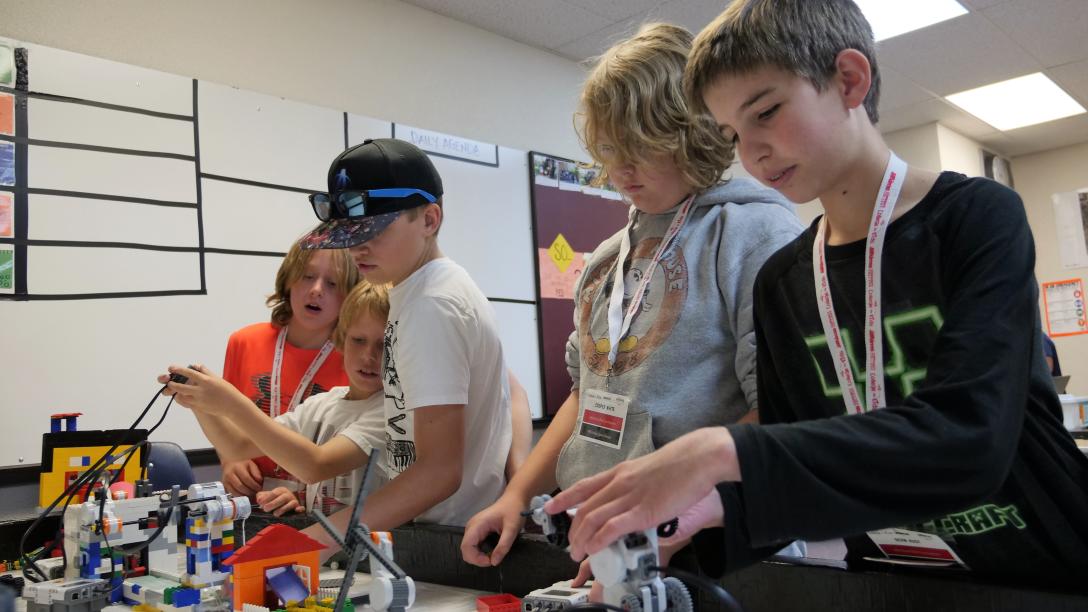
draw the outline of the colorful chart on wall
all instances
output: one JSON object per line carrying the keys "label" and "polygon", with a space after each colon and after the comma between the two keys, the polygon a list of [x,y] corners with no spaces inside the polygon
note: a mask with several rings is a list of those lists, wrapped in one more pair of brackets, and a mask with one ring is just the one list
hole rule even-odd
{"label": "colorful chart on wall", "polygon": [[1048,336],[1059,337],[1088,333],[1088,318],[1086,314],[1084,288],[1082,279],[1078,278],[1042,283],[1045,313]]}
{"label": "colorful chart on wall", "polygon": [[601,169],[563,158],[532,152],[530,156],[531,176],[531,194],[538,287],[537,309],[541,351],[541,371],[545,410],[548,416],[554,415],[570,393],[571,381],[565,362],[565,349],[568,338],[574,330],[574,287],[583,270],[585,261],[598,245],[625,225],[627,220],[628,206],[611,186],[596,186],[596,179]]}

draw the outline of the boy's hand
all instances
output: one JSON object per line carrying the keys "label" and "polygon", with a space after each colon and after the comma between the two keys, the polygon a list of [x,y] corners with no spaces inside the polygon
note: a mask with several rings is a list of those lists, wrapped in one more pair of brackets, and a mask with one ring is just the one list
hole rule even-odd
{"label": "boy's hand", "polygon": [[[207,368],[201,365],[186,367],[172,365],[167,369],[170,374],[158,376],[158,382],[166,385],[163,395],[174,395],[176,401],[184,407],[198,411],[202,411],[229,417],[237,409],[239,398],[245,398],[233,385],[215,374]],[[168,376],[175,373],[183,375],[189,380],[185,383],[170,381]]]}
{"label": "boy's hand", "polygon": [[[509,551],[514,541],[524,525],[525,519],[521,514],[526,508],[512,497],[502,496],[492,505],[473,516],[465,526],[461,549],[463,559],[468,563],[482,567],[498,566]],[[489,554],[481,549],[480,545],[491,533],[499,533],[499,542]]]}
{"label": "boy's hand", "polygon": [[289,512],[301,512],[305,509],[299,502],[296,494],[281,486],[269,491],[260,491],[256,493],[256,502],[261,509],[267,512],[272,512],[274,516],[280,517]]}
{"label": "boy's hand", "polygon": [[[589,559],[587,558],[580,563],[578,572],[576,576],[571,582],[571,587],[582,587],[586,582],[594,577],[592,571]],[[594,581],[590,588],[590,592],[587,599],[591,602],[599,603],[604,601],[603,594],[603,587],[600,582]]]}
{"label": "boy's hand", "polygon": [[237,495],[251,497],[260,492],[263,485],[263,476],[256,463],[249,459],[234,461],[226,461],[222,463],[223,482],[227,491],[233,495]]}
{"label": "boy's hand", "polygon": [[625,534],[648,529],[681,514],[705,498],[719,481],[740,481],[740,472],[732,437],[726,428],[715,427],[696,430],[672,441],[651,454],[625,462],[597,475],[584,479],[560,494],[545,506],[545,511],[554,514],[578,506],[570,531],[571,556],[575,561],[598,551]]}

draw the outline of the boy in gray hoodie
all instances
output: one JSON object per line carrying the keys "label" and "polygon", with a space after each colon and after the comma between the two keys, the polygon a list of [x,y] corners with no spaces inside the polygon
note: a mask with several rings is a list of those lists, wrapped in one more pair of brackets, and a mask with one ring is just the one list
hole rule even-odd
{"label": "boy in gray hoodie", "polygon": [[[752,316],[752,289],[757,272],[772,253],[795,238],[803,229],[786,198],[746,177],[720,181],[731,149],[709,117],[689,115],[680,81],[693,36],[681,27],[653,23],[606,52],[584,85],[580,105],[580,137],[605,174],[632,206],[628,225],[595,249],[576,287],[575,330],[568,341],[566,360],[573,382],[571,394],[499,500],[467,523],[461,549],[466,562],[483,566],[499,564],[525,521],[520,515],[533,496],[571,485],[627,459],[641,456],[696,428],[757,420],[755,339]],[[501,536],[490,556],[479,550],[479,544],[492,531]]]}

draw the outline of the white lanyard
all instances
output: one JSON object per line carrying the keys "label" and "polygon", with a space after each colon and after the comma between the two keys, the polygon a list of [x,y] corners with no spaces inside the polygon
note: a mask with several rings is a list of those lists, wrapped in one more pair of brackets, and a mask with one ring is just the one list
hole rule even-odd
{"label": "white lanyard", "polygon": [[643,276],[629,303],[625,314],[623,314],[624,282],[624,264],[631,250],[630,234],[637,211],[632,207],[629,216],[629,221],[622,234],[615,269],[613,286],[608,305],[608,331],[610,340],[608,359],[610,366],[615,363],[620,339],[627,333],[662,256],[683,226],[694,201],[694,195],[690,195],[680,206],[659,245],[649,266]]}
{"label": "white lanyard", "polygon": [[[284,325],[279,334],[277,340],[271,377],[271,387],[270,416],[275,417],[279,415],[281,407],[280,398],[280,379],[284,348],[288,329]],[[298,406],[321,366],[333,349],[333,345],[330,341],[326,341],[298,384],[286,412],[291,412]]]}
{"label": "white lanyard", "polygon": [[865,335],[867,381],[865,406],[861,402],[853,377],[851,367],[834,310],[826,264],[825,239],[826,215],[820,220],[813,246],[813,274],[818,306],[825,335],[835,363],[836,372],[848,413],[858,413],[885,407],[881,298],[881,264],[885,234],[907,173],[907,164],[893,153],[889,151],[889,160],[873,210],[865,248]]}

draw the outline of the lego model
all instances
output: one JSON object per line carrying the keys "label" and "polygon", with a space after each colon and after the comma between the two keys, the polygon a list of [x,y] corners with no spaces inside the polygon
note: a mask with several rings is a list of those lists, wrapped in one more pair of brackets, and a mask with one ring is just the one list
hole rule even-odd
{"label": "lego model", "polygon": [[[662,578],[658,566],[658,529],[649,529],[642,532],[630,533],[589,557],[595,581],[603,585],[604,602],[632,612],[690,612],[694,609],[690,593],[681,581],[672,577]],[[567,545],[566,531],[570,523],[568,515],[548,515],[543,508],[551,496],[543,495],[531,499],[529,515],[543,530],[552,544]],[[526,610],[541,610],[564,609],[548,607],[531,608],[523,601]]]}
{"label": "lego model", "polygon": [[275,608],[280,601],[284,605],[304,601],[317,591],[320,562],[319,552],[327,546],[286,525],[274,524],[263,529],[222,564],[231,571],[231,575],[224,587],[224,593],[228,594],[233,610],[242,610],[247,605]]}
{"label": "lego model", "polygon": [[[37,602],[35,612],[47,612],[42,606],[51,606],[49,612],[83,612],[84,608],[71,609],[75,602],[99,606],[86,611],[93,612],[107,603],[123,602],[144,610],[182,609],[201,610],[203,601],[215,597],[212,591],[228,577],[223,565],[233,552],[233,523],[249,516],[251,510],[248,498],[234,498],[227,494],[221,483],[193,484],[183,500],[177,486],[168,493],[151,493],[148,481],[138,481],[134,497],[113,498],[104,488],[95,491],[102,497],[69,507],[64,516],[64,550],[69,561],[63,579],[26,586],[24,597]],[[184,550],[178,539],[177,525],[183,507],[188,508]],[[179,569],[183,552],[185,561],[185,573]],[[88,593],[94,593],[95,599],[86,599]]]}
{"label": "lego model", "polygon": [[521,609],[527,612],[557,612],[578,604],[589,602],[590,583],[582,587],[571,587],[571,580],[566,580],[554,584],[548,587],[532,591],[523,598]]}
{"label": "lego model", "polygon": [[[62,413],[51,416],[51,431],[43,434],[41,470],[39,481],[39,507],[46,508],[56,499],[84,472],[105,455],[114,444],[128,446],[147,440],[147,429],[120,430],[99,430],[77,431],[77,419],[82,413]],[[120,480],[134,482],[139,478],[144,451],[142,447],[134,451],[135,455],[124,467]],[[126,457],[119,453],[107,461],[106,470],[111,476],[122,470]],[[77,502],[84,502],[87,498],[87,487],[77,492]],[[61,430],[61,419],[65,421],[65,430]]]}
{"label": "lego model", "polygon": [[345,600],[352,583],[358,563],[369,553],[371,557],[371,574],[373,579],[370,587],[369,604],[376,611],[404,612],[410,608],[415,600],[415,583],[392,559],[392,536],[387,532],[372,532],[359,521],[364,500],[363,492],[372,465],[378,462],[378,451],[374,450],[367,463],[345,534],[339,534],[325,516],[319,511],[315,510],[310,513],[326,530],[349,556],[342,584],[332,612],[345,612]]}
{"label": "lego model", "polygon": [[109,595],[109,583],[100,580],[77,579],[73,580],[60,579],[52,581],[28,584],[24,588],[23,595],[26,600],[26,612],[96,612],[106,606]]}

